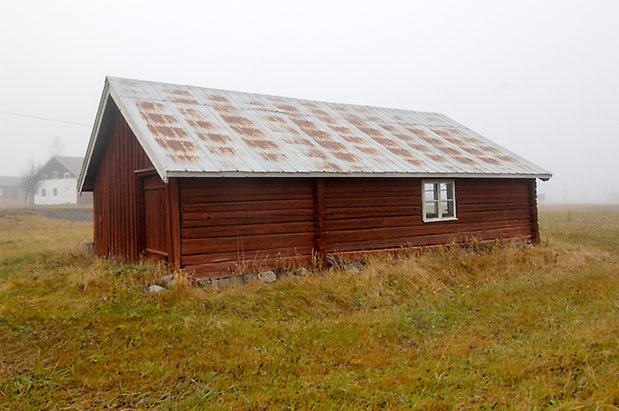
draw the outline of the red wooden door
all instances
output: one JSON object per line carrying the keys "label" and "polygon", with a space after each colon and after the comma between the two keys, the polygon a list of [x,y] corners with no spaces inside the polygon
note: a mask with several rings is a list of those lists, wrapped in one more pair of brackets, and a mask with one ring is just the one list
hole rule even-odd
{"label": "red wooden door", "polygon": [[165,199],[166,192],[164,183],[157,174],[151,174],[146,176],[140,177],[142,214],[141,223],[141,252],[147,257],[158,260],[166,260],[168,256],[167,236],[168,230],[165,215],[166,206]]}

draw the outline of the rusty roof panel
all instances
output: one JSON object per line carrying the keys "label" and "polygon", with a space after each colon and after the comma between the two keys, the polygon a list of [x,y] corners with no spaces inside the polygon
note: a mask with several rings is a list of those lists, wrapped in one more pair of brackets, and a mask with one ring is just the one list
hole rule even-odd
{"label": "rusty roof panel", "polygon": [[325,175],[358,176],[386,175],[399,176],[519,176],[549,178],[550,173],[501,147],[441,114],[321,102],[178,85],[114,78],[107,78],[106,90],[118,106],[164,180],[169,176],[232,175]]}

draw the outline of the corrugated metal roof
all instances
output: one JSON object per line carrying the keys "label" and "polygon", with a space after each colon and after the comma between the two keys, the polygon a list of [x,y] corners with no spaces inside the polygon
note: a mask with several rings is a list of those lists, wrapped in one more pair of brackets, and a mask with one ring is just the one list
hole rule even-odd
{"label": "corrugated metal roof", "polygon": [[552,176],[549,172],[488,140],[442,114],[322,102],[117,78],[107,78],[101,104],[89,146],[83,174],[88,170],[108,99],[113,99],[152,161],[162,178],[186,176],[290,176],[402,176],[535,177],[546,179]]}

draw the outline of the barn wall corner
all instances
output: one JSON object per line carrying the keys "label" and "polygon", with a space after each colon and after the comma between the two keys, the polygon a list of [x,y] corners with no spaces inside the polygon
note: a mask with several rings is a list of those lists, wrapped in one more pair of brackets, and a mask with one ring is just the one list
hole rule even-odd
{"label": "barn wall corner", "polygon": [[171,178],[167,185],[167,204],[169,248],[168,264],[170,269],[177,271],[181,269],[181,203],[179,186],[179,182],[177,178]]}
{"label": "barn wall corner", "polygon": [[540,243],[540,238],[538,216],[537,198],[536,181],[534,178],[529,181],[529,198],[530,208],[531,230],[531,242],[536,245]]}

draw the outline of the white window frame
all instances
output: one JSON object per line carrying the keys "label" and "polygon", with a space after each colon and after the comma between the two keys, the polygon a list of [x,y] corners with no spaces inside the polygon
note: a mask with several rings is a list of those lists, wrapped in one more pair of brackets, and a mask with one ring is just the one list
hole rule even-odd
{"label": "white window frame", "polygon": [[[455,181],[452,179],[433,179],[429,180],[422,180],[421,185],[422,209],[422,215],[424,223],[425,222],[452,221],[457,220],[456,192],[455,185]],[[441,193],[440,186],[441,183],[450,183],[453,188],[453,200],[440,198]],[[440,205],[444,201],[453,201],[454,216],[443,217]],[[439,200],[431,199],[426,199],[426,194],[425,185],[428,184],[434,184],[436,191],[438,185]],[[427,218],[426,207],[426,203],[437,202],[438,217],[432,218]]]}
{"label": "white window frame", "polygon": [[41,190],[41,197],[46,197],[46,190],[47,189],[43,188]]}
{"label": "white window frame", "polygon": [[69,172],[65,172],[63,176],[64,179],[68,179],[71,178],[71,174]]}
{"label": "white window frame", "polygon": [[52,174],[52,179],[54,179],[54,180],[59,178],[59,172],[57,171],[53,171]]}

